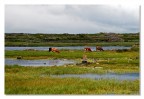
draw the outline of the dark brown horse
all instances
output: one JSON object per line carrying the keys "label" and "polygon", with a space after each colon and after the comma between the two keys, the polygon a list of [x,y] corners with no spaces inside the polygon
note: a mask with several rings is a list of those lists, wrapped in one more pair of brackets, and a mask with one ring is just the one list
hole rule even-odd
{"label": "dark brown horse", "polygon": [[100,46],[96,46],[96,50],[99,51],[104,51],[102,47]]}
{"label": "dark brown horse", "polygon": [[85,51],[90,51],[91,52],[92,51],[91,48],[84,48]]}
{"label": "dark brown horse", "polygon": [[52,52],[50,51],[60,53],[60,51],[56,48],[49,48],[49,52]]}

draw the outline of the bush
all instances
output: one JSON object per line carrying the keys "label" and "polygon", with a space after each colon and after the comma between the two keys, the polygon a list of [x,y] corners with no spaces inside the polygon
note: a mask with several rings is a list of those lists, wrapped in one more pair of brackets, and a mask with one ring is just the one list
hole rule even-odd
{"label": "bush", "polygon": [[137,44],[136,46],[136,44],[132,46],[131,51],[139,51],[139,45]]}

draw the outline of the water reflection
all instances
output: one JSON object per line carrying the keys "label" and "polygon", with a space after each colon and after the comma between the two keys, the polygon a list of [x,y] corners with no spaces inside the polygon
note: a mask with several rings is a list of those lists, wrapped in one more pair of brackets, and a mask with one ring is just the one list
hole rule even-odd
{"label": "water reflection", "polygon": [[22,60],[12,59],[5,59],[5,64],[8,65],[15,65],[16,64],[22,66],[59,66],[68,64],[72,64],[77,63],[73,60],[58,60],[60,59],[52,60],[45,59],[37,60],[26,60],[20,59]]}
{"label": "water reflection", "polygon": [[108,73],[106,74],[100,74],[102,75],[98,74],[70,74],[56,75],[52,75],[52,77],[56,77],[65,78],[69,77],[76,78],[88,78],[97,80],[98,79],[109,79],[124,80],[134,80],[139,79],[139,73],[128,73],[120,74],[112,73]]}

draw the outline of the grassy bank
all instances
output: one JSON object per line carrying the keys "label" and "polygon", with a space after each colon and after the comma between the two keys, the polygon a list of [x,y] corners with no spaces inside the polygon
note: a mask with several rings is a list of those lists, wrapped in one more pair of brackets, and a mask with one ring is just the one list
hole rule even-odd
{"label": "grassy bank", "polygon": [[63,67],[32,67],[12,66],[6,66],[5,69],[5,94],[101,94],[139,94],[139,80],[131,81],[126,81],[106,80],[102,79],[96,80],[89,79],[71,78],[54,78],[49,75],[53,74],[68,73],[89,73],[87,72],[93,73],[97,71],[90,68],[86,68],[74,66],[67,67],[61,66]]}
{"label": "grassy bank", "polygon": [[137,51],[127,51],[123,52],[111,51],[95,52],[97,51],[91,52],[85,52],[81,50],[61,50],[60,53],[57,53],[45,51],[27,51],[21,50],[17,51],[19,50],[12,51],[6,50],[5,53],[5,57],[8,58],[16,58],[17,56],[21,56],[25,59],[27,59],[31,58],[31,57],[35,59],[38,58],[36,59],[43,58],[62,58],[73,59],[82,58],[82,57],[84,54],[87,55],[88,58],[103,58],[101,59],[110,58],[130,58],[132,59],[139,58],[139,52]]}
{"label": "grassy bank", "polygon": [[104,42],[90,43],[62,43],[58,42],[54,43],[50,42],[51,43],[47,42],[41,42],[43,43],[38,42],[40,43],[35,42],[37,43],[29,42],[5,42],[5,46],[23,46],[21,47],[26,46],[34,47],[41,46],[55,46],[59,47],[66,46],[131,46],[137,43],[140,43],[138,42]]}

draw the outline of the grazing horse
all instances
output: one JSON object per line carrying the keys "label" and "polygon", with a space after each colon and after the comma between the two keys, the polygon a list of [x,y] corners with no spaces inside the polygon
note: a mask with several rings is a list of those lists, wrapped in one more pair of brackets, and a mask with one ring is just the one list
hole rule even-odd
{"label": "grazing horse", "polygon": [[56,48],[49,48],[49,52],[52,52],[50,51],[60,53],[60,51]]}
{"label": "grazing horse", "polygon": [[91,52],[92,51],[91,48],[84,48],[85,51],[90,51]]}
{"label": "grazing horse", "polygon": [[97,50],[101,51],[104,51],[102,47],[100,46],[96,46],[96,50],[99,51]]}

